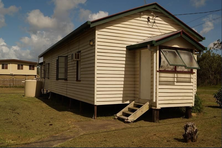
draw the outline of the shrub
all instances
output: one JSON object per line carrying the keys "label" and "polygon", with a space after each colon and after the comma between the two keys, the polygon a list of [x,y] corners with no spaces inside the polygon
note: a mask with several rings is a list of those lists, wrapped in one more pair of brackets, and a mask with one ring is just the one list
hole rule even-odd
{"label": "shrub", "polygon": [[216,103],[219,104],[219,105],[222,109],[222,86],[215,95],[214,93],[214,98],[216,99]]}
{"label": "shrub", "polygon": [[195,113],[199,113],[203,111],[203,106],[202,101],[196,93],[195,98],[194,107],[192,107],[192,112]]}

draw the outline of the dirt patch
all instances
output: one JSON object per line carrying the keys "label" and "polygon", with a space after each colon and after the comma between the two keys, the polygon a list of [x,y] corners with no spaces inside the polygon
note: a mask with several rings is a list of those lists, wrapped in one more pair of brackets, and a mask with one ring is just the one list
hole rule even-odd
{"label": "dirt patch", "polygon": [[74,124],[75,128],[69,130],[64,132],[35,142],[22,145],[22,147],[53,147],[65,142],[73,139],[79,136],[84,134],[96,132],[101,131],[112,130],[124,128],[128,127],[129,125],[126,124],[117,120],[95,120],[93,119],[89,121],[78,122],[74,122]]}
{"label": "dirt patch", "polygon": [[71,129],[62,133],[46,138],[39,141],[34,142],[23,145],[20,147],[52,147],[64,142],[72,139],[82,134],[82,131],[81,130],[77,128],[72,128],[74,129]]}
{"label": "dirt patch", "polygon": [[76,126],[80,128],[83,132],[87,132],[87,133],[96,131],[109,130],[119,129],[124,128],[129,126],[129,125],[117,120],[90,120],[92,121],[80,122],[76,122],[75,125]]}

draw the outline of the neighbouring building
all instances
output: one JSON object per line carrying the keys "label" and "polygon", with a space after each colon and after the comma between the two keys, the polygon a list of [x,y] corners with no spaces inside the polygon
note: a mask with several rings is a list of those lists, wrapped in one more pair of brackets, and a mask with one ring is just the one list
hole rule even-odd
{"label": "neighbouring building", "polygon": [[0,59],[0,79],[13,79],[11,78],[20,79],[32,79],[36,78],[37,74],[37,62],[26,61],[22,60],[12,59]]}
{"label": "neighbouring building", "polygon": [[160,108],[177,107],[186,107],[189,114],[190,109],[194,104],[194,100],[197,88],[197,70],[199,67],[196,61],[196,54],[206,49],[199,42],[205,39],[195,31],[157,3],[153,3],[105,17],[94,21],[88,21],[39,55],[39,58],[43,58],[42,68],[44,73],[44,88],[50,92],[88,103],[94,105],[95,109],[94,115],[96,116],[97,106],[101,105],[130,104],[115,116],[129,122],[136,120],[139,116],[152,107],[154,120],[157,120]]}

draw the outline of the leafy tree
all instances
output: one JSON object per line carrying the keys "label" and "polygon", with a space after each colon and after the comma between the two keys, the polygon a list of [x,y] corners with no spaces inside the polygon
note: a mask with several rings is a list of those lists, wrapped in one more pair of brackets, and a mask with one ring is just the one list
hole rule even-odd
{"label": "leafy tree", "polygon": [[198,63],[200,67],[200,70],[198,70],[198,85],[216,85],[221,84],[221,79],[222,59],[221,55],[217,54],[211,50],[210,49],[212,49],[217,50],[221,48],[221,41],[220,43],[218,39],[218,44],[213,45],[213,47],[204,52],[198,57]]}

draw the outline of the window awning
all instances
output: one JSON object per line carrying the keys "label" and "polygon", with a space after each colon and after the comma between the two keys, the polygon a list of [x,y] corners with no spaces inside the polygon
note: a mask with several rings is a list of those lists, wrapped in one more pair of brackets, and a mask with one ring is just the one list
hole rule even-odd
{"label": "window awning", "polygon": [[162,49],[160,50],[161,52],[164,56],[170,66],[183,66],[187,69],[200,69],[200,68],[193,55],[190,51],[177,49]]}
{"label": "window awning", "polygon": [[153,37],[146,40],[140,43],[132,45],[127,46],[126,48],[129,50],[135,50],[141,48],[147,47],[147,45],[153,46],[157,46],[162,44],[168,41],[175,39],[179,37],[181,37],[187,41],[194,46],[197,50],[201,51],[206,50],[206,47],[205,47],[194,39],[184,31],[182,30],[174,32],[173,32],[166,34],[158,36]]}

